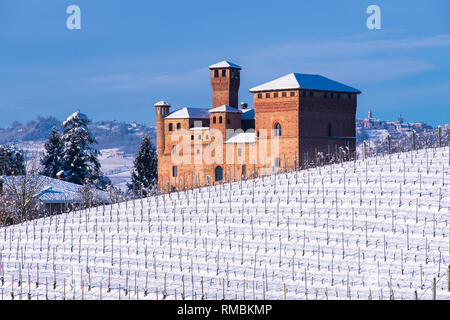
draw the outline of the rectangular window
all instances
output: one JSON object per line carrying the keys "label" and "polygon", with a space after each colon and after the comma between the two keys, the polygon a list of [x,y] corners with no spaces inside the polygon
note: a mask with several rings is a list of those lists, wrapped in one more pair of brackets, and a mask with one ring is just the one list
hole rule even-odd
{"label": "rectangular window", "polygon": [[339,101],[340,98],[340,94],[337,94],[337,98]]}
{"label": "rectangular window", "polygon": [[327,92],[324,92],[324,97],[327,98]]}
{"label": "rectangular window", "polygon": [[173,124],[171,123],[169,123],[168,128],[169,131],[173,131]]}
{"label": "rectangular window", "polygon": [[270,98],[270,93],[266,93],[265,96],[266,98]]}
{"label": "rectangular window", "polygon": [[293,91],[291,91],[290,94],[291,97],[294,97],[295,96],[295,92]]}
{"label": "rectangular window", "polygon": [[240,147],[238,150],[238,156],[241,157],[242,155],[242,150]]}
{"label": "rectangular window", "polygon": [[350,101],[351,98],[351,94],[348,94],[348,98]]}
{"label": "rectangular window", "polygon": [[246,174],[246,165],[243,165],[242,168],[242,175],[245,176]]}
{"label": "rectangular window", "polygon": [[333,99],[334,95],[333,93],[330,93],[330,98]]}
{"label": "rectangular window", "polygon": [[311,91],[310,93],[310,97],[313,97],[314,96],[314,92]]}
{"label": "rectangular window", "polygon": [[277,98],[278,96],[278,92],[275,92],[274,94],[274,98]]}
{"label": "rectangular window", "polygon": [[306,91],[302,91],[303,98],[304,97],[306,97]]}
{"label": "rectangular window", "polygon": [[177,177],[178,173],[177,166],[173,166],[172,169],[172,173],[173,177]]}
{"label": "rectangular window", "polygon": [[216,68],[216,70],[214,70],[214,77],[217,78],[219,77],[219,72]]}
{"label": "rectangular window", "polygon": [[282,97],[286,97],[286,95],[287,97],[286,92],[282,92]]}
{"label": "rectangular window", "polygon": [[259,93],[257,96],[258,99],[261,99],[262,98],[262,94]]}
{"label": "rectangular window", "polygon": [[223,69],[222,72],[222,77],[226,77],[226,69]]}

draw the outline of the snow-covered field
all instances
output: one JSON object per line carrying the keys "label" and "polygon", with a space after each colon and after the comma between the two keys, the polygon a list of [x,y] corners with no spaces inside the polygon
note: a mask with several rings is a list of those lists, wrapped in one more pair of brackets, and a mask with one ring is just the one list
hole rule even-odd
{"label": "snow-covered field", "polygon": [[437,299],[450,299],[450,293],[447,288],[447,269],[449,264],[450,162],[450,148],[446,147],[378,157],[267,177],[93,208],[79,212],[50,217],[0,229],[0,299],[182,299],[264,299],[415,299],[433,299],[433,280],[435,278]]}

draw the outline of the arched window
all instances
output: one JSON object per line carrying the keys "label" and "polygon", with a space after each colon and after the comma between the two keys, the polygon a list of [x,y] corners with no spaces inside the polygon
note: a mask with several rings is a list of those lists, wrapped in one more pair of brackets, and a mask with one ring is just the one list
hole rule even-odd
{"label": "arched window", "polygon": [[177,130],[181,129],[181,124],[179,123],[177,123]]}
{"label": "arched window", "polygon": [[217,166],[215,169],[215,181],[222,181],[223,179],[223,168],[221,166]]}
{"label": "arched window", "polygon": [[173,124],[171,123],[169,123],[168,130],[171,131],[173,130]]}
{"label": "arched window", "polygon": [[327,136],[332,136],[332,126],[333,125],[329,124],[327,126]]}
{"label": "arched window", "polygon": [[222,123],[223,121],[223,120],[222,116],[219,116],[219,123]]}
{"label": "arched window", "polygon": [[277,136],[281,136],[282,134],[282,129],[280,124],[279,123],[275,123],[274,128],[274,135]]}

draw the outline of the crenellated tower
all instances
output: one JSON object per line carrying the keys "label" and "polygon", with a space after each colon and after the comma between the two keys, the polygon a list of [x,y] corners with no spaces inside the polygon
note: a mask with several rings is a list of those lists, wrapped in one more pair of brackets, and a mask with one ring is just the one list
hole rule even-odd
{"label": "crenellated tower", "polygon": [[227,61],[223,61],[210,66],[211,83],[213,94],[213,109],[224,105],[230,106],[237,109],[238,107],[238,95],[240,83],[240,73],[241,67],[237,65]]}

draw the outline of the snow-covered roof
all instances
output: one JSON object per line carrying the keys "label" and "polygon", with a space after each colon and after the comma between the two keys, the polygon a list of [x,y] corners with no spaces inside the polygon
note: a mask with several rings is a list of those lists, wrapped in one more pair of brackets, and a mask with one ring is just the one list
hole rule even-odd
{"label": "snow-covered roof", "polygon": [[154,104],[156,105],[153,106],[170,106],[170,103],[166,101],[162,101],[164,100],[160,101]]}
{"label": "snow-covered roof", "polygon": [[276,90],[298,89],[321,90],[343,92],[357,93],[361,93],[359,90],[322,76],[321,75],[307,74],[295,73],[292,73],[263,84],[250,89],[249,92],[254,92]]}
{"label": "snow-covered roof", "polygon": [[236,108],[227,105],[223,105],[209,110],[210,113],[221,112],[238,113],[242,113],[242,111]]}
{"label": "snow-covered roof", "polygon": [[[52,178],[40,175],[35,175],[32,183],[36,185],[37,189],[39,190],[34,196],[44,203],[76,203],[81,201],[81,194],[83,186],[65,181]],[[0,176],[0,180],[4,181],[6,185],[14,183],[14,179],[16,188],[20,189],[23,183],[22,176]],[[109,201],[109,193],[99,190],[94,190],[94,201],[107,202]]]}
{"label": "snow-covered roof", "polygon": [[254,131],[252,132],[241,132],[233,134],[232,136],[225,141],[225,143],[255,143],[256,141],[256,136]]}
{"label": "snow-covered roof", "polygon": [[210,69],[223,68],[234,68],[241,69],[241,67],[240,66],[228,61],[224,60],[222,61],[217,63],[209,66]]}
{"label": "snow-covered roof", "polygon": [[244,109],[246,110],[242,110],[242,115],[241,119],[244,120],[253,120],[255,117],[255,113],[254,109]]}
{"label": "snow-covered roof", "polygon": [[193,131],[198,130],[208,130],[211,128],[209,127],[193,127],[189,129]]}
{"label": "snow-covered roof", "polygon": [[205,119],[209,119],[209,114],[208,110],[209,109],[184,107],[184,108],[178,110],[171,113],[167,116],[166,115],[165,119],[184,119],[188,118]]}

